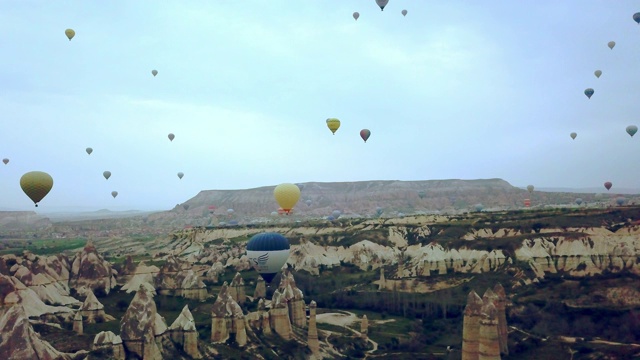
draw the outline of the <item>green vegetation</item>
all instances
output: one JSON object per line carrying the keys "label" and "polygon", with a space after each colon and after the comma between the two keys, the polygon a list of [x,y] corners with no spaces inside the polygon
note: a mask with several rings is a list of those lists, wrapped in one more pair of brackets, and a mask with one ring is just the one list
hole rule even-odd
{"label": "green vegetation", "polygon": [[8,248],[0,251],[0,255],[9,254],[21,255],[24,250],[28,250],[37,255],[53,255],[83,248],[88,240],[81,238],[76,238],[74,239],[49,239],[27,240],[4,240],[3,242]]}

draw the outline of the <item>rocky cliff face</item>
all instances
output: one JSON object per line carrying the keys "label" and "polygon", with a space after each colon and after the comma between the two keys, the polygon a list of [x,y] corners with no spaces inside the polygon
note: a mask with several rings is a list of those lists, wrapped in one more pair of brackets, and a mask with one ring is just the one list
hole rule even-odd
{"label": "rocky cliff face", "polygon": [[147,292],[144,286],[141,286],[134,297],[121,321],[121,337],[128,352],[145,359],[162,359],[161,348],[156,341],[156,336],[162,335],[167,329],[166,324],[157,312],[156,306],[152,296]]}
{"label": "rocky cliff face", "polygon": [[102,255],[100,255],[91,241],[89,241],[81,252],[77,253],[72,263],[71,271],[70,284],[72,288],[76,289],[80,294],[84,294],[85,290],[89,289],[95,293],[109,294],[112,288],[116,286],[116,282],[115,278],[116,272],[112,267],[110,263],[104,259]]}
{"label": "rocky cliff face", "polygon": [[27,317],[40,317],[57,314],[61,314],[64,316],[71,316],[73,311],[67,307],[63,306],[54,306],[46,305],[34,291],[26,286],[16,278],[11,276],[0,275],[0,313],[3,313],[16,304],[21,304]]}
{"label": "rocky cliff face", "polygon": [[40,335],[34,331],[28,319],[26,312],[21,304],[17,304],[12,307],[0,317],[0,333],[2,336],[0,339],[0,358],[16,360],[21,359],[62,360],[72,360],[71,355],[60,352],[54,348],[47,342],[41,339]]}

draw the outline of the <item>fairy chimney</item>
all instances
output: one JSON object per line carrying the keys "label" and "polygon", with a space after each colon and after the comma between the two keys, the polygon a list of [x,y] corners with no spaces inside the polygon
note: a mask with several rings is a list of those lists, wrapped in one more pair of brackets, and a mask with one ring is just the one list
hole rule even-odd
{"label": "fairy chimney", "polygon": [[244,285],[245,285],[240,273],[237,272],[232,281],[229,288],[229,292],[232,298],[239,304],[244,304],[246,300],[246,297]]}
{"label": "fairy chimney", "polygon": [[116,335],[110,331],[102,331],[95,336],[91,349],[93,350],[106,349],[111,349],[112,353],[112,359],[117,360],[125,360],[125,352],[122,340],[120,336]]}
{"label": "fairy chimney", "polygon": [[282,295],[277,288],[273,295],[269,315],[270,327],[285,340],[291,340],[293,336],[293,332],[291,322],[289,315],[289,308],[286,300],[283,294]]}
{"label": "fairy chimney", "polygon": [[228,283],[224,282],[216,301],[212,307],[212,321],[211,342],[216,343],[226,342],[231,334],[235,334],[236,343],[240,346],[246,345],[247,339],[246,330],[244,324],[245,319],[242,310],[236,301],[230,296],[228,288]]}
{"label": "fairy chimney", "polygon": [[187,305],[185,305],[180,314],[168,329],[171,339],[175,343],[180,344],[188,355],[195,359],[199,359],[203,357],[198,350],[198,334],[196,328],[194,319]]}
{"label": "fairy chimney", "polygon": [[259,276],[257,280],[256,289],[255,287],[254,295],[254,299],[265,298],[266,298],[266,287],[265,280],[261,277],[263,276]]}
{"label": "fairy chimney", "polygon": [[287,305],[291,324],[301,328],[306,327],[306,308],[302,291],[297,287],[293,275],[288,268],[283,269],[282,277],[278,288],[274,293],[274,298],[278,292],[279,300]]}
{"label": "fairy chimney", "polygon": [[73,319],[73,331],[78,334],[81,335],[83,334],[83,318],[80,312],[76,312],[76,313]]}
{"label": "fairy chimney", "polygon": [[384,290],[386,286],[386,282],[384,274],[384,270],[381,266],[380,271],[380,275],[379,284],[378,290]]}
{"label": "fairy chimney", "polygon": [[472,290],[468,295],[467,300],[467,304],[464,311],[463,324],[462,355],[462,360],[477,360],[479,357],[479,339],[480,323],[481,309],[483,305],[483,301],[476,292]]}
{"label": "fairy chimney", "polygon": [[368,323],[368,319],[366,315],[363,315],[361,322],[361,326],[360,331],[362,338],[367,339],[368,337],[368,328],[369,324]]}
{"label": "fairy chimney", "polygon": [[309,305],[310,315],[309,319],[308,334],[308,346],[310,350],[311,350],[313,354],[317,354],[319,351],[319,343],[317,330],[316,323],[316,311],[317,305],[315,301],[311,301]]}
{"label": "fairy chimney", "polygon": [[498,330],[500,349],[501,353],[505,355],[509,355],[508,346],[508,335],[506,319],[506,296],[505,291],[502,285],[499,283],[495,285],[493,290],[497,297],[496,301],[493,301],[497,311],[498,323]]}
{"label": "fairy chimney", "polygon": [[500,360],[500,348],[498,330],[498,321],[496,308],[493,301],[495,293],[489,288],[483,297],[483,304],[481,311],[479,334],[479,353],[478,360]]}

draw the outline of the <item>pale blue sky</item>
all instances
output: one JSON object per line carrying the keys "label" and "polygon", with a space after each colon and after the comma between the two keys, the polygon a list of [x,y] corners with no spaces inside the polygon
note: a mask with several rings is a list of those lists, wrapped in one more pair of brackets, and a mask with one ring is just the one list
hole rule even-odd
{"label": "pale blue sky", "polygon": [[[557,1],[408,1],[392,0],[382,13],[373,0],[276,1],[4,1],[0,2],[0,158],[10,158],[9,165],[0,164],[0,209],[33,210],[33,204],[19,188],[20,175],[33,169],[51,173],[55,185],[38,210],[78,206],[87,209],[168,209],[206,189],[238,189],[272,185],[284,182],[502,178],[517,186],[591,188],[609,180],[617,187],[638,187],[640,135],[630,138],[624,131],[628,124],[640,125],[640,26],[631,19],[640,8],[636,1],[587,0]],[[324,123],[328,117],[339,117],[343,125],[333,136]],[[372,130],[366,145],[358,135],[363,127]],[[591,101],[582,93],[587,86],[596,89]],[[71,42],[64,35],[66,27],[77,31]],[[108,181],[101,176],[106,169],[114,174]],[[612,51],[606,45],[611,39],[618,43]],[[598,80],[592,73],[598,68],[604,72]],[[171,131],[177,137],[171,143],[166,136]],[[120,193],[116,200],[109,195],[113,189]],[[356,22],[351,16],[355,10],[361,14]],[[89,157],[86,146],[95,149]],[[568,135],[577,131],[576,141]]]}

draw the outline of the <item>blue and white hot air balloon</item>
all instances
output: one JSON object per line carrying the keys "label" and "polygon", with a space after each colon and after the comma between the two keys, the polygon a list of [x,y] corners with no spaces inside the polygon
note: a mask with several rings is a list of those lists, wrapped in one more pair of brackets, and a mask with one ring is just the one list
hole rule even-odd
{"label": "blue and white hot air balloon", "polygon": [[247,256],[251,265],[263,278],[268,283],[270,283],[286,262],[289,256],[290,250],[290,245],[288,239],[279,233],[265,232],[253,236],[247,244]]}

